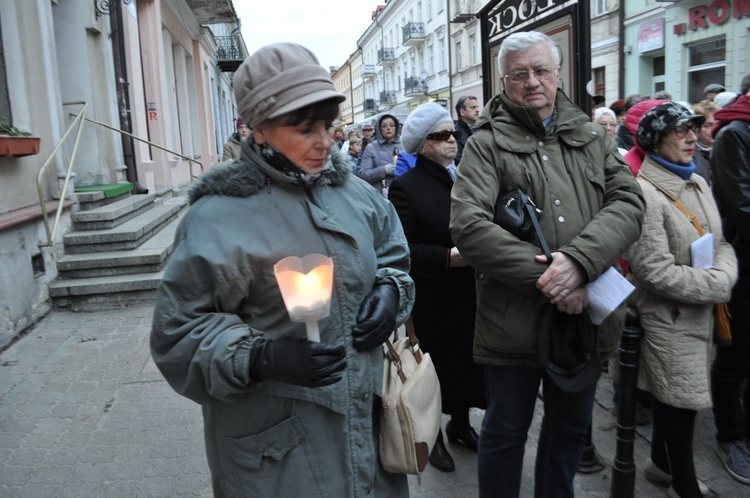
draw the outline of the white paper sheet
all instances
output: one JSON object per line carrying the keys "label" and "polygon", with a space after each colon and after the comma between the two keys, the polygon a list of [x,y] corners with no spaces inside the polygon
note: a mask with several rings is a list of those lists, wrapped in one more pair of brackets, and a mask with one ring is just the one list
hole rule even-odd
{"label": "white paper sheet", "polygon": [[620,305],[633,291],[635,287],[613,267],[612,267],[599,276],[596,280],[587,285],[589,301],[589,306],[586,308],[589,314],[593,324],[598,325],[602,323],[606,317]]}
{"label": "white paper sheet", "polygon": [[698,269],[708,269],[713,268],[714,252],[714,238],[712,233],[706,233],[691,244],[692,267]]}

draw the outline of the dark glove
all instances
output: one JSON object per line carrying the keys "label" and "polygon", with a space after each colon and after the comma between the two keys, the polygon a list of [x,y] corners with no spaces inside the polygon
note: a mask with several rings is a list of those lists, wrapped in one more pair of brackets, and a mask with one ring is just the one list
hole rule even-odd
{"label": "dark glove", "polygon": [[307,387],[319,387],[336,383],[342,379],[341,375],[333,375],[343,370],[346,366],[344,345],[336,345],[310,341],[303,339],[285,337],[276,340],[266,339],[260,339],[255,342],[251,351],[250,360],[250,375],[259,380],[270,379]]}
{"label": "dark glove", "polygon": [[352,331],[354,347],[358,350],[368,350],[382,345],[394,331],[399,302],[399,294],[397,288],[392,283],[385,283],[377,286],[367,295],[361,304],[356,320],[357,324]]}

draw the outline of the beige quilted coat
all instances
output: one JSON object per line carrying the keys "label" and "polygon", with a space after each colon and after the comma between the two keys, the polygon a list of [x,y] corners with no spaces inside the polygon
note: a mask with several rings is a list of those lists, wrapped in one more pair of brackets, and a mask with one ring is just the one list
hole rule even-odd
{"label": "beige quilted coat", "polygon": [[[639,312],[644,333],[641,345],[639,387],[650,392],[660,401],[675,407],[696,410],[710,406],[709,373],[713,325],[713,304],[729,301],[732,287],[737,279],[736,259],[732,247],[723,238],[719,214],[708,186],[702,178],[694,174],[688,182],[646,157],[638,176],[647,206],[640,239],[627,250],[626,258],[631,266],[630,279],[637,289],[631,297]],[[678,199],[696,216],[704,231],[714,234],[714,267],[710,269],[696,269],[691,266],[691,245],[700,235],[687,217],[674,204],[671,199]],[[653,184],[640,178],[648,178]]]}

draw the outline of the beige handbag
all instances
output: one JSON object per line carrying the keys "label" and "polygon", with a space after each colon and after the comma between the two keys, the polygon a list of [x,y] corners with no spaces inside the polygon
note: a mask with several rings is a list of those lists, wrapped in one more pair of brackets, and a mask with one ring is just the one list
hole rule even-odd
{"label": "beige handbag", "polygon": [[430,453],[436,441],[441,423],[441,397],[439,381],[429,353],[422,352],[415,334],[412,320],[410,315],[406,323],[407,336],[398,340],[398,333],[394,331],[394,342],[386,341],[387,350],[384,361],[383,385],[379,435],[380,445],[379,453],[382,466],[387,472],[419,475],[426,467]]}

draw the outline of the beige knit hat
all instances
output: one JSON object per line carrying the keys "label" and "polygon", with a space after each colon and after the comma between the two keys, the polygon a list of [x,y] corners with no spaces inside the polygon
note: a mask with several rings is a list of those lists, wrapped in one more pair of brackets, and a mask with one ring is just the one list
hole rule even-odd
{"label": "beige knit hat", "polygon": [[239,112],[250,128],[267,119],[271,119],[326,99],[335,98],[339,103],[344,101],[346,97],[337,91],[328,72],[322,67],[314,54],[306,48],[294,43],[276,43],[261,48],[245,60],[235,73],[233,80],[233,86]]}

